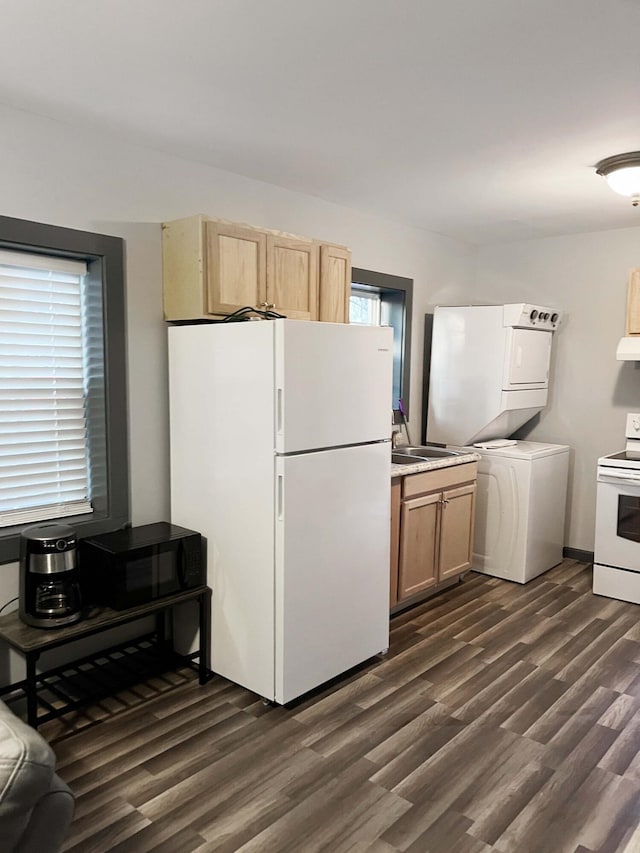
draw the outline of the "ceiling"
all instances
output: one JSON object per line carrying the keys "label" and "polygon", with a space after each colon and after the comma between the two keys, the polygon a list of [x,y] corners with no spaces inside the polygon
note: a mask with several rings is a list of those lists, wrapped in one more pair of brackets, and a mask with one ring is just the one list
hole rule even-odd
{"label": "ceiling", "polygon": [[603,157],[640,149],[640,0],[181,0],[3,0],[3,47],[0,53],[0,103],[101,131],[115,137],[472,243],[484,243],[640,225],[640,208],[633,209],[628,199],[614,194],[592,168]]}

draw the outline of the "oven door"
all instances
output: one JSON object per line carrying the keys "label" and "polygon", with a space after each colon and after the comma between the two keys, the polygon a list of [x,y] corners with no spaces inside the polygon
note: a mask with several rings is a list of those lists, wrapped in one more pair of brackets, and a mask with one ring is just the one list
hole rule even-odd
{"label": "oven door", "polygon": [[600,467],[598,471],[595,543],[595,563],[640,572],[640,470],[608,468]]}

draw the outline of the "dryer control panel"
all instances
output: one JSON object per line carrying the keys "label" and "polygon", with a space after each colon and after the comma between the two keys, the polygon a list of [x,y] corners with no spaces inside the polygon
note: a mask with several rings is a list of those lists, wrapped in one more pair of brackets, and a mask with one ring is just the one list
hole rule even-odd
{"label": "dryer control panel", "polygon": [[503,323],[505,327],[534,328],[539,328],[553,331],[558,325],[560,321],[560,313],[555,309],[544,306],[522,303],[504,304],[504,314]]}

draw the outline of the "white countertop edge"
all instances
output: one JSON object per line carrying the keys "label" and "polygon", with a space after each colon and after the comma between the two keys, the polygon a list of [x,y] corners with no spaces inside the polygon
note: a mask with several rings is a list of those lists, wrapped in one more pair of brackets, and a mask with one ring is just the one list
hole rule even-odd
{"label": "white countertop edge", "polygon": [[[468,452],[456,456],[423,460],[415,463],[403,464],[391,463],[391,478],[401,477],[410,474],[417,473],[481,461],[481,455],[475,452]],[[400,447],[397,452],[401,452]]]}

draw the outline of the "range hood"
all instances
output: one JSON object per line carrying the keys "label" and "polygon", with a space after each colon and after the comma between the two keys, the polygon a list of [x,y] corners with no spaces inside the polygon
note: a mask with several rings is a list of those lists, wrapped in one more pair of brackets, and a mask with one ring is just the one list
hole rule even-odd
{"label": "range hood", "polygon": [[625,336],[620,339],[616,353],[617,360],[626,361],[640,361],[640,335],[634,335],[630,336]]}

